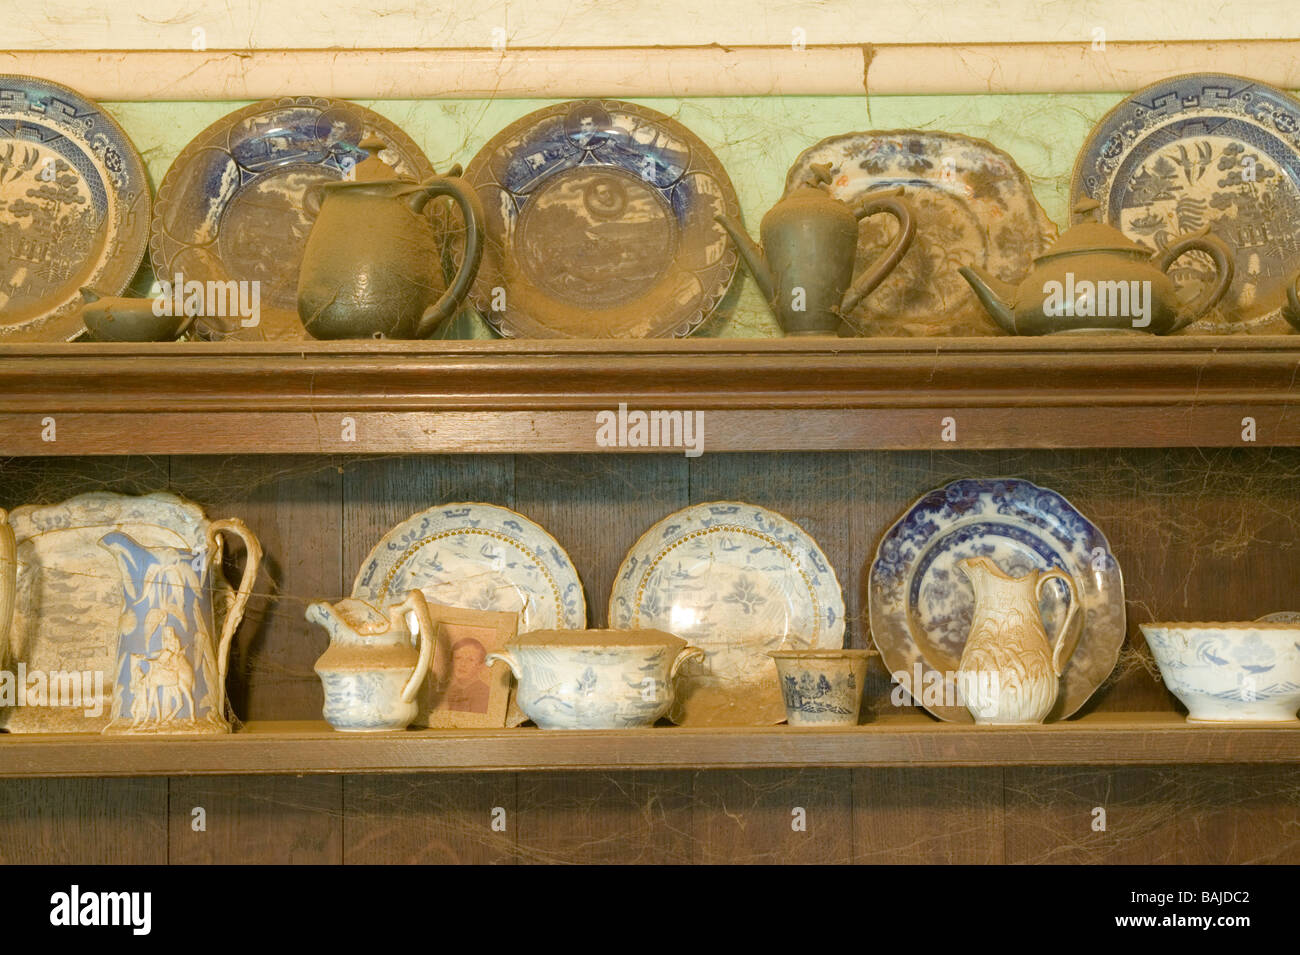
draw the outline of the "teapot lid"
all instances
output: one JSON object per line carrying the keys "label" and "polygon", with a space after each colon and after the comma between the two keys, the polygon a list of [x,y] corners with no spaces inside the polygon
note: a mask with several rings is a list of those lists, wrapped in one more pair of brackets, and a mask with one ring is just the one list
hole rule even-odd
{"label": "teapot lid", "polygon": [[[1117,228],[1095,220],[1082,222],[1068,229],[1047,252],[1048,256],[1064,253],[1097,251],[1109,252],[1138,253],[1150,257],[1152,250],[1130,239]],[[1101,206],[1095,199],[1085,198],[1075,205],[1073,212],[1079,216],[1094,212]]]}

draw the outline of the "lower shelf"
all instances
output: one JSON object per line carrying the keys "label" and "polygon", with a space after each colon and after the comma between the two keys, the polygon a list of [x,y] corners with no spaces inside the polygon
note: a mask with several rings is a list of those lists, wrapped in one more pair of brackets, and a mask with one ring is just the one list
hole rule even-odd
{"label": "lower shelf", "polygon": [[788,727],[696,728],[662,727],[622,731],[450,730],[355,734],[336,733],[322,722],[253,722],[233,735],[208,737],[21,735],[0,738],[0,777],[144,776],[661,769],[737,769],[831,767],[1054,765],[1130,765],[1248,763],[1300,763],[1300,725],[1190,725],[1177,713],[1112,713],[1036,727],[986,727],[938,723],[920,715],[891,715],[855,728],[797,729]]}

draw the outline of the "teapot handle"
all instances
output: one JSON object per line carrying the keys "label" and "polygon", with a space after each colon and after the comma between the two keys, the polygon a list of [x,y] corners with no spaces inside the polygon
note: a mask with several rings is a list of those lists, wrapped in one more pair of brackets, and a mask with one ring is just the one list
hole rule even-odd
{"label": "teapot handle", "polygon": [[418,590],[411,590],[400,607],[406,612],[409,627],[409,617],[414,615],[417,629],[419,644],[419,654],[416,666],[401,693],[402,703],[412,703],[429,670],[435,645],[435,635],[427,605],[422,592]]}
{"label": "teapot handle", "polygon": [[471,185],[459,176],[460,167],[456,166],[450,176],[437,176],[422,184],[421,188],[429,199],[441,196],[451,197],[460,210],[466,224],[466,241],[463,261],[453,281],[437,302],[425,310],[417,326],[416,338],[425,338],[432,334],[442,323],[461,308],[477,276],[482,257],[484,244],[484,212],[481,201]]}
{"label": "teapot handle", "polygon": [[897,188],[867,196],[853,212],[858,220],[883,212],[891,215],[898,220],[900,228],[892,243],[873,264],[855,279],[841,302],[840,315],[847,315],[889,275],[909,249],[915,236],[915,223],[911,205],[904,199],[902,186]]}
{"label": "teapot handle", "polygon": [[1300,272],[1295,277],[1287,287],[1287,304],[1282,310],[1282,315],[1296,330],[1300,332]]}
{"label": "teapot handle", "polygon": [[1208,311],[1222,299],[1231,285],[1235,271],[1235,263],[1230,250],[1222,240],[1210,233],[1208,226],[1197,232],[1186,236],[1171,244],[1158,255],[1154,264],[1163,272],[1167,272],[1174,262],[1188,251],[1202,251],[1214,260],[1217,276],[1215,283],[1194,301],[1185,306],[1185,312],[1177,318],[1167,334],[1181,330]]}
{"label": "teapot handle", "polygon": [[10,633],[16,597],[17,562],[16,555],[16,536],[5,510],[0,509],[0,666],[7,666]]}
{"label": "teapot handle", "polygon": [[219,674],[218,680],[219,712],[225,714],[226,680],[228,669],[228,657],[234,635],[240,624],[261,564],[263,553],[259,542],[242,521],[233,518],[214,521],[208,525],[207,538],[210,553],[217,556],[221,551],[219,534],[230,533],[240,538],[246,548],[245,565],[241,580],[232,605],[226,617],[217,650]]}
{"label": "teapot handle", "polygon": [[1060,580],[1066,584],[1070,598],[1067,613],[1056,639],[1052,659],[1053,670],[1057,677],[1062,675],[1065,664],[1069,660],[1061,661],[1060,656],[1071,624],[1079,609],[1080,599],[1074,580],[1070,575],[1058,569],[1052,569],[1041,574],[1035,588],[1035,598],[1040,600],[1044,584],[1053,579]]}

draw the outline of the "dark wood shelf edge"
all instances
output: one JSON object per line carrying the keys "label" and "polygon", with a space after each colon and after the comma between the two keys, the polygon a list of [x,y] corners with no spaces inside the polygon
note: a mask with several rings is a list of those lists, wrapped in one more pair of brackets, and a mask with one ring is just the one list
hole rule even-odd
{"label": "dark wood shelf edge", "polygon": [[383,773],[492,772],[803,768],[946,767],[1065,765],[1300,764],[1300,725],[1195,726],[1173,713],[1154,714],[1112,714],[1041,727],[985,727],[935,723],[922,718],[892,718],[850,729],[732,728],[717,729],[660,727],[643,730],[603,731],[482,730],[434,731],[352,735],[332,732],[324,724],[256,723],[231,736],[183,737],[14,736],[0,739],[0,777],[370,774]]}

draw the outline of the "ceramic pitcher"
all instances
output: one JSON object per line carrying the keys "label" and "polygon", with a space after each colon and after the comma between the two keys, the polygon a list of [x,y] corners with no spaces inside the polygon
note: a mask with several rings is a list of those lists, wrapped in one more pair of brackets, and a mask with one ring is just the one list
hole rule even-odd
{"label": "ceramic pitcher", "polygon": [[[350,598],[331,604],[319,600],[307,607],[307,619],[326,628],[331,644],[313,667],[322,680],[324,695],[323,716],[335,730],[354,732],[398,730],[407,728],[418,714],[417,693],[431,666],[437,648],[427,604],[420,590],[411,590],[401,604],[392,605],[385,613],[364,601]],[[444,669],[449,654],[444,646],[439,669]]]}
{"label": "ceramic pitcher", "polygon": [[[1006,576],[988,556],[963,559],[957,565],[973,586],[975,600],[971,628],[965,644],[957,674],[958,698],[978,723],[1014,724],[1041,723],[1053,708],[1059,691],[1059,679],[1069,658],[1061,659],[1066,636],[1079,607],[1079,594],[1073,578],[1061,570],[1036,571],[1021,578]],[[1044,585],[1053,580],[1062,580],[1069,592],[1069,606],[1053,651],[1038,608]]]}
{"label": "ceramic pitcher", "polygon": [[[165,546],[145,547],[121,530],[108,533],[98,542],[115,557],[121,575],[123,600],[114,670],[111,720],[104,733],[228,733],[231,727],[226,716],[225,682],[230,646],[243,615],[263,555],[259,543],[241,521],[230,519],[210,523],[205,548],[195,551]],[[240,586],[225,618],[219,640],[214,638],[213,588],[222,553],[222,534],[231,533],[242,540],[248,552]]]}

